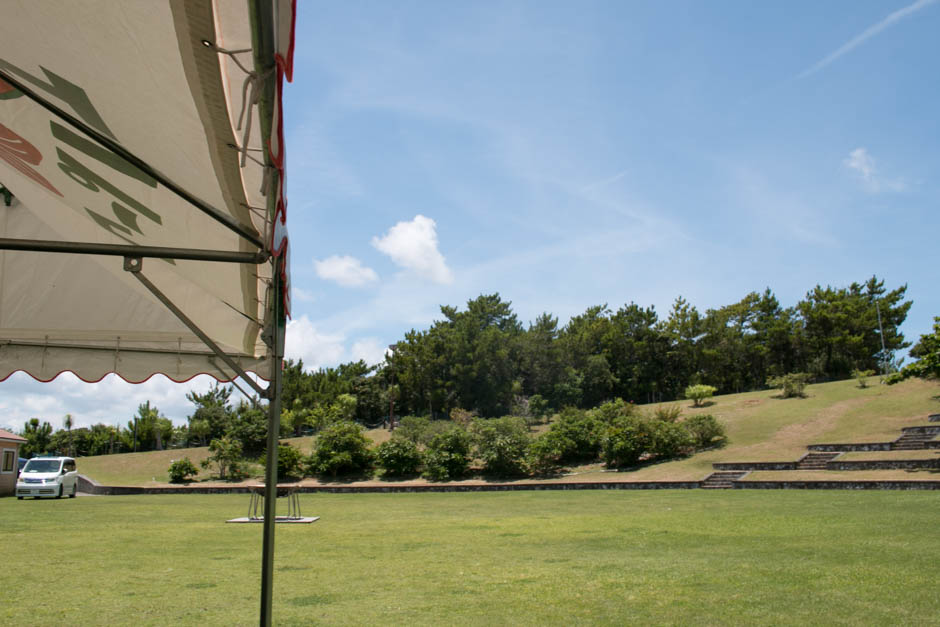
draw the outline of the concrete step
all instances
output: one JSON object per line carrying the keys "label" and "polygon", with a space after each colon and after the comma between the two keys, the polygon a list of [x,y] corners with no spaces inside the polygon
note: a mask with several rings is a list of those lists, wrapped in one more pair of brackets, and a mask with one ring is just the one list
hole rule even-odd
{"label": "concrete step", "polygon": [[709,475],[701,484],[701,488],[706,489],[728,489],[733,488],[734,481],[746,475],[748,471],[716,471]]}
{"label": "concrete step", "polygon": [[825,470],[827,462],[839,456],[840,452],[810,452],[800,459],[797,465],[797,470]]}

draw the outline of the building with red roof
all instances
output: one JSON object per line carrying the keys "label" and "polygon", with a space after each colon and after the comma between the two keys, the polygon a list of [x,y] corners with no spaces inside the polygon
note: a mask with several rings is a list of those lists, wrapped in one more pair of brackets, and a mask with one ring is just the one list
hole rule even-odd
{"label": "building with red roof", "polygon": [[18,472],[19,447],[27,442],[25,438],[0,428],[0,496],[11,495],[15,494],[15,489]]}

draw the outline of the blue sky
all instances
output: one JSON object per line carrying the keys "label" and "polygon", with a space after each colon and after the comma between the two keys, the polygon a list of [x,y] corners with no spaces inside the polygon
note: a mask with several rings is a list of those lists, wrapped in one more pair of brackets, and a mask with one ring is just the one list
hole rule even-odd
{"label": "blue sky", "polygon": [[[500,292],[525,323],[547,310],[565,320],[592,305],[653,304],[662,316],[680,294],[701,310],[736,302],[749,292],[770,287],[786,307],[794,304],[817,283],[843,286],[877,274],[891,288],[906,283],[914,304],[903,330],[912,341],[928,331],[940,305],[936,284],[940,149],[937,109],[940,50],[940,1],[852,2],[409,2],[299,3],[294,82],[285,87],[294,318],[288,334],[288,355],[318,367],[356,359],[380,360],[387,345],[437,319],[440,304],[460,305],[482,293]],[[18,374],[5,385],[0,424],[18,428],[32,414],[58,425],[69,410],[79,423],[126,421],[147,397],[179,424],[191,410],[182,387],[158,377],[141,387],[110,380],[96,386],[64,379],[41,386]]]}

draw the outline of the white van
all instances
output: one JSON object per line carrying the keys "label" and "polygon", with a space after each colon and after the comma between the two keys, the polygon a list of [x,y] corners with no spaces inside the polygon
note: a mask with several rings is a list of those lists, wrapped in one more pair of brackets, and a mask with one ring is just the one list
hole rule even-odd
{"label": "white van", "polygon": [[78,477],[75,459],[68,457],[37,457],[28,460],[17,481],[16,488],[16,495],[19,500],[29,496],[37,498],[46,497],[60,498],[65,494],[71,498],[75,497],[77,491]]}

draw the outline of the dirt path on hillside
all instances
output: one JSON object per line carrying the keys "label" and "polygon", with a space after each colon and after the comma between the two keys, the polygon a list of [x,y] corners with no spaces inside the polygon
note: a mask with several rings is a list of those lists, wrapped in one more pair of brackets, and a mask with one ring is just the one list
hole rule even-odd
{"label": "dirt path on hillside", "polygon": [[865,404],[868,398],[856,398],[839,402],[819,411],[815,417],[802,423],[786,425],[775,432],[764,441],[737,449],[735,455],[737,461],[794,461],[805,453],[807,444],[821,443],[826,434],[836,428],[840,419],[847,413]]}
{"label": "dirt path on hillside", "polygon": [[835,428],[838,420],[851,410],[868,403],[868,398],[856,398],[839,402],[824,409],[813,419],[803,423],[787,425],[774,434],[772,441],[785,445],[796,443],[810,444],[817,443],[818,439]]}

